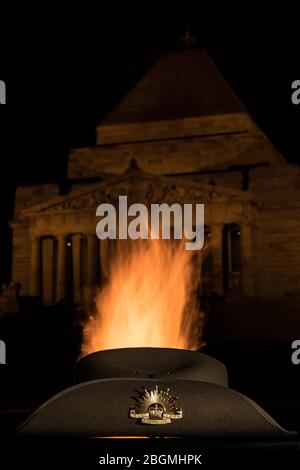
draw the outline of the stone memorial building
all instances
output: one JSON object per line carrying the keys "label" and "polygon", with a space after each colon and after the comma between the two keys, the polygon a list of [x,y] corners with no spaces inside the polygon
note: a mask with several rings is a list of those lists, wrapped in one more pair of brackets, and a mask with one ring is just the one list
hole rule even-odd
{"label": "stone memorial building", "polygon": [[12,282],[20,284],[20,295],[39,297],[45,305],[64,300],[79,305],[83,302],[85,291],[98,286],[102,277],[106,275],[109,259],[115,248],[115,243],[108,240],[99,242],[96,236],[96,207],[103,202],[117,203],[118,196],[128,194],[129,202],[156,202],[205,203],[205,232],[209,245],[209,254],[199,264],[202,274],[202,293],[209,298],[229,299],[232,293],[242,298],[269,301],[281,301],[300,298],[300,167],[287,163],[253,120],[228,84],[217,69],[209,54],[203,50],[188,50],[164,54],[96,129],[96,143],[95,147],[74,149],[69,153],[68,176],[71,188],[68,194],[60,195],[58,185],[51,184],[17,187],[14,218],[11,224],[13,231],[13,251]]}

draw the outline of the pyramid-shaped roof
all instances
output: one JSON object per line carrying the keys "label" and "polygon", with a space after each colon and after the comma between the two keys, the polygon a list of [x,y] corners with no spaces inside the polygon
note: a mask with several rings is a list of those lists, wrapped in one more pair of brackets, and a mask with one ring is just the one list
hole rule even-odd
{"label": "pyramid-shaped roof", "polygon": [[138,123],[152,121],[158,121],[191,117],[236,113],[240,113],[245,111],[238,99],[216,67],[213,61],[205,50],[188,50],[165,54],[157,61],[147,73],[113,110],[104,121],[103,124]]}
{"label": "pyramid-shaped roof", "polygon": [[69,157],[69,178],[84,178],[93,177],[104,171],[119,173],[125,170],[132,158],[136,159],[141,167],[146,171],[158,174],[183,174],[217,169],[222,170],[231,166],[273,164],[282,163],[282,158],[255,123],[215,65],[206,50],[186,50],[164,54],[158,60],[125,97],[96,128],[96,146],[92,148],[73,150]]}
{"label": "pyramid-shaped roof", "polygon": [[243,106],[233,91],[218,70],[213,61],[205,50],[186,50],[163,54],[144,76],[111,112],[97,128],[97,145],[127,142],[153,140],[176,137],[183,137],[196,135],[233,133],[238,132],[248,132],[253,125]]}

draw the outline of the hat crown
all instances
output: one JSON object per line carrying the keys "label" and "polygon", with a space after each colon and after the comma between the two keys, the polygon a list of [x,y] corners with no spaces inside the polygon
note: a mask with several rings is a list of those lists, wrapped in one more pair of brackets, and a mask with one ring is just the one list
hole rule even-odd
{"label": "hat crown", "polygon": [[226,366],[219,361],[205,354],[191,351],[165,348],[123,348],[121,349],[105,350],[90,354],[80,359],[77,363],[75,369],[75,382],[78,383],[93,380],[108,378],[155,378],[163,380],[167,378],[198,381],[212,383],[228,387],[228,381]]}

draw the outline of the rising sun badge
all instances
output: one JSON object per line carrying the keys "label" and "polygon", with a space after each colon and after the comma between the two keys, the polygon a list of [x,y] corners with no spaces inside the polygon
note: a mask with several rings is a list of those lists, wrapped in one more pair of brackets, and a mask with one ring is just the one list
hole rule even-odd
{"label": "rising sun badge", "polygon": [[169,388],[165,390],[159,390],[157,385],[154,390],[150,390],[144,389],[144,392],[139,394],[139,395],[136,399],[136,408],[130,410],[130,418],[136,419],[140,419],[143,424],[159,425],[171,423],[171,420],[176,419],[182,419],[183,413],[181,408],[176,407],[176,403],[179,397],[173,397],[169,392]]}

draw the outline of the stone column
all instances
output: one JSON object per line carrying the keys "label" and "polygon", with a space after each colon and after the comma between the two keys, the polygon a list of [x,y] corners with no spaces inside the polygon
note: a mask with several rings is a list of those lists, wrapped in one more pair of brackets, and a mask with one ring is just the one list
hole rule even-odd
{"label": "stone column", "polygon": [[254,283],[253,268],[252,245],[252,229],[250,224],[246,223],[240,223],[240,237],[241,259],[241,288],[243,293],[250,296],[254,296]]}
{"label": "stone column", "polygon": [[42,277],[43,281],[42,292],[43,303],[48,305],[54,303],[55,299],[54,298],[54,239],[49,237],[44,239],[42,243]]}
{"label": "stone column", "polygon": [[215,224],[211,226],[211,235],[212,233],[211,242],[211,257],[212,263],[211,274],[212,278],[211,281],[212,287],[211,291],[220,295],[223,295],[224,291],[223,274],[223,224]]}
{"label": "stone column", "polygon": [[99,245],[100,263],[101,273],[102,277],[107,278],[108,276],[109,267],[110,253],[109,248],[110,250],[109,242],[110,242],[109,238],[104,240],[99,240]]}
{"label": "stone column", "polygon": [[40,237],[35,237],[31,242],[31,261],[30,284],[30,296],[40,296],[41,278],[41,252]]}
{"label": "stone column", "polygon": [[202,249],[197,251],[196,251],[193,256],[195,265],[196,265],[196,272],[199,276],[198,281],[199,279],[199,290],[201,295],[203,295],[202,273],[203,256],[203,252]]}
{"label": "stone column", "polygon": [[56,301],[64,300],[66,296],[66,281],[67,283],[66,274],[66,238],[65,234],[59,234],[57,237],[58,246],[57,253],[57,273],[56,296]]}
{"label": "stone column", "polygon": [[72,236],[72,244],[73,278],[73,302],[76,304],[80,304],[81,300],[81,286],[82,288],[81,281],[81,238],[82,238],[80,234],[76,234]]}
{"label": "stone column", "polygon": [[88,234],[87,237],[87,287],[95,287],[97,281],[98,267],[99,263],[98,240],[96,234]]}

